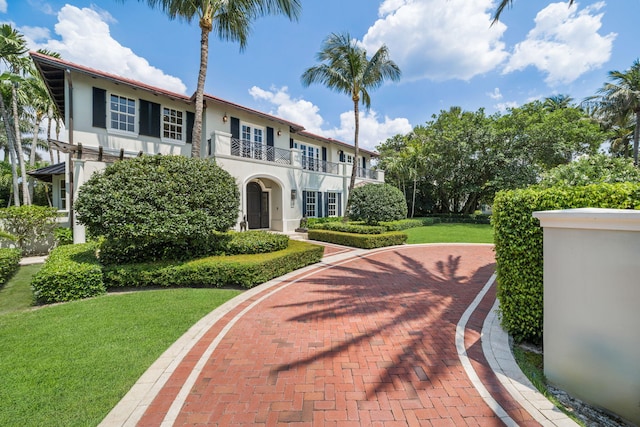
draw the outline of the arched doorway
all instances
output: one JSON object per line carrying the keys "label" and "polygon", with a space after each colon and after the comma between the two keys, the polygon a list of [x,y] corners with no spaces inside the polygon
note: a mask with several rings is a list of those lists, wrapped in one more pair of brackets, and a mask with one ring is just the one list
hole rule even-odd
{"label": "arched doorway", "polygon": [[249,229],[269,228],[269,193],[262,190],[262,188],[257,182],[251,182],[247,184],[246,192],[247,202],[247,220]]}

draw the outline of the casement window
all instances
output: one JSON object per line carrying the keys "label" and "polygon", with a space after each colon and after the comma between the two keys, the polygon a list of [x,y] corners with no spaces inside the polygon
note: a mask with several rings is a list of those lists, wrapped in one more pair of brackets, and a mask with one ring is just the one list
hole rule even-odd
{"label": "casement window", "polygon": [[317,217],[317,193],[314,191],[305,191],[305,207],[306,217]]}
{"label": "casement window", "polygon": [[135,133],[136,105],[136,100],[122,96],[111,94],[109,105],[110,128],[114,130]]}
{"label": "casement window", "polygon": [[[273,153],[265,155],[266,151],[264,142],[265,134],[265,128],[246,123],[240,124],[239,120],[232,117],[232,123],[231,127],[232,133],[232,138],[239,138],[237,151],[232,142],[232,154],[244,157],[262,160],[269,160],[273,157]],[[273,128],[266,128],[267,142],[267,146],[273,146]],[[238,132],[238,137],[235,136],[235,132]],[[237,131],[234,130],[237,125]]]}
{"label": "casement window", "polygon": [[162,121],[163,129],[162,138],[177,141],[183,141],[184,129],[184,113],[181,111],[165,107],[163,107]]}
{"label": "casement window", "polygon": [[326,212],[327,216],[332,217],[338,216],[338,193],[334,192],[327,192],[326,197],[326,201],[327,207]]}

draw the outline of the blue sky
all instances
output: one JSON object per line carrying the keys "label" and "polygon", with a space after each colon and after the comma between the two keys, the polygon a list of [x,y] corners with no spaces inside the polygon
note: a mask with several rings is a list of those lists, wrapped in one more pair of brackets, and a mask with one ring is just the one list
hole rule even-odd
{"label": "blue sky", "polygon": [[[256,20],[246,49],[240,53],[238,45],[211,37],[206,93],[299,123],[309,131],[349,142],[353,141],[353,112],[350,98],[319,85],[306,88],[300,84],[300,75],[317,61],[315,56],[324,38],[332,32],[348,32],[372,52],[383,43],[388,46],[391,58],[400,66],[403,76],[400,82],[387,84],[372,93],[372,109],[361,113],[361,145],[370,150],[390,136],[409,131],[443,109],[458,105],[467,111],[482,108],[491,113],[556,94],[566,94],[579,101],[595,92],[607,79],[608,70],[626,70],[640,54],[640,30],[636,22],[640,13],[640,0],[578,1],[570,8],[565,0],[555,2],[515,0],[514,7],[505,11],[499,24],[490,26],[495,0],[302,0],[302,16],[298,22],[291,22],[282,17],[267,17]],[[135,0],[0,0],[0,21],[10,23],[26,35],[31,48],[45,48],[59,52],[64,59],[182,93],[192,94],[195,89],[199,60],[199,29],[196,22],[171,21],[163,13]]]}

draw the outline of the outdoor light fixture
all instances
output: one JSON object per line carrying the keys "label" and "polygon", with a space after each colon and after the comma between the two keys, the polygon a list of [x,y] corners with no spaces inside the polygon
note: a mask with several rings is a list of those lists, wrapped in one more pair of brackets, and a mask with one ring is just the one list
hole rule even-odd
{"label": "outdoor light fixture", "polygon": [[225,113],[223,117],[222,118],[222,119],[225,124],[228,120],[228,117],[226,113]]}
{"label": "outdoor light fixture", "polygon": [[282,133],[280,129],[278,129],[277,132],[277,136],[281,136]]}
{"label": "outdoor light fixture", "polygon": [[295,200],[297,197],[297,191],[296,189],[292,189],[291,192],[291,200]]}

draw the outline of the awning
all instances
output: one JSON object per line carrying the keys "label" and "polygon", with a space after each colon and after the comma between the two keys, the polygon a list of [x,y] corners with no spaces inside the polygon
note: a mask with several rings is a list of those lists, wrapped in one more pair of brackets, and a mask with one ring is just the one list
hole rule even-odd
{"label": "awning", "polygon": [[27,174],[39,180],[47,182],[52,182],[52,177],[55,175],[65,175],[65,161],[60,163],[48,166],[42,168],[27,172]]}

